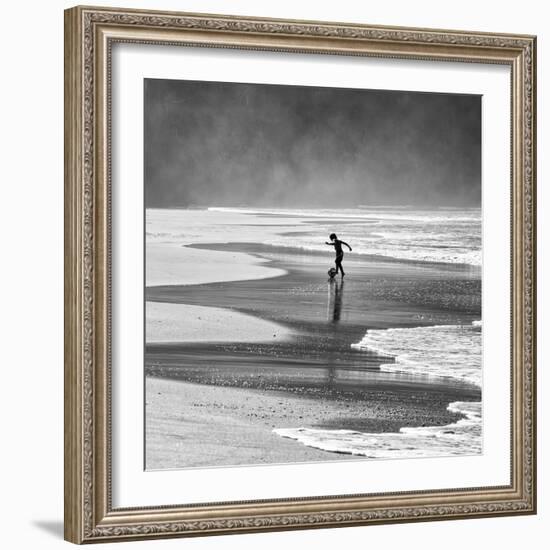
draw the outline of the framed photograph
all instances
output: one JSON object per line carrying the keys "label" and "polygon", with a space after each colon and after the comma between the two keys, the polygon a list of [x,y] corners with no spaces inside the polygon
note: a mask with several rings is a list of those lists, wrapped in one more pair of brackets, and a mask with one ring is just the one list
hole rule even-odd
{"label": "framed photograph", "polygon": [[536,511],[535,416],[535,37],[531,36],[99,8],[75,7],[65,11],[65,538],[76,543],[527,514]]}

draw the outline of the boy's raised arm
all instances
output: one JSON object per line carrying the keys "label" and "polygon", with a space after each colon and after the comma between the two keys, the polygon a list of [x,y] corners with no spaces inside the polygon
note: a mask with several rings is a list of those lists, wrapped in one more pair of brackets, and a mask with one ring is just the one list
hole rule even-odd
{"label": "boy's raised arm", "polygon": [[347,243],[343,241],[341,241],[341,243],[348,247],[349,251],[353,251],[352,250],[351,246]]}

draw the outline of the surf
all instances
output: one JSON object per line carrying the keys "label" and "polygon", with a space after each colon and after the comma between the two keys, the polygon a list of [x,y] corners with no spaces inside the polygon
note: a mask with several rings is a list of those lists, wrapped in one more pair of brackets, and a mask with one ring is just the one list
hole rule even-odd
{"label": "surf", "polygon": [[[279,436],[295,440],[307,446],[330,452],[350,454],[375,459],[419,458],[474,455],[482,453],[482,401],[463,402],[451,402],[446,409],[463,417],[455,422],[440,426],[404,427],[394,433],[371,433],[348,430],[338,430],[310,428],[281,428],[273,430]],[[481,351],[482,323],[480,319],[469,325],[443,325],[407,328],[394,328],[379,330],[368,330],[364,338],[352,347],[373,353],[381,359],[380,370],[400,374],[412,374],[419,377],[443,379],[447,378],[469,383],[482,389],[482,364]]]}

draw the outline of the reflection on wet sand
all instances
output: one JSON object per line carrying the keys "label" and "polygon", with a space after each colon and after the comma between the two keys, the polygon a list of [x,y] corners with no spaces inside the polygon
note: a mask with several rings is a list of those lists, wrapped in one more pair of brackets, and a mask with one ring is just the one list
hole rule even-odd
{"label": "reflection on wet sand", "polygon": [[344,280],[331,279],[328,284],[327,318],[329,322],[336,323],[340,322],[343,303],[344,285]]}

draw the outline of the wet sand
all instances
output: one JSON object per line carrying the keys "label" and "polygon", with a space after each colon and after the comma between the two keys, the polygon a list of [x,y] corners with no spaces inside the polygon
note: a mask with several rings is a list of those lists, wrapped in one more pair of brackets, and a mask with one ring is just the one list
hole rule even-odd
{"label": "wet sand", "polygon": [[[326,271],[330,265],[330,255],[251,244],[199,245],[189,248],[251,254],[269,262],[264,266],[287,271],[276,278],[188,285],[165,285],[146,288],[147,301],[217,307],[254,316],[287,328],[293,338],[252,343],[245,335],[242,342],[176,342],[153,343],[146,345],[147,469],[347,459],[351,456],[315,450],[272,434],[272,428],[317,427],[375,432],[395,431],[404,426],[445,425],[462,417],[446,410],[451,401],[480,400],[480,389],[470,384],[378,372],[382,359],[371,352],[350,348],[371,328],[404,327],[439,324],[468,324],[480,317],[480,273],[463,266],[415,263],[347,255],[344,261],[347,277],[328,284]],[[182,447],[175,440],[188,442]]]}

